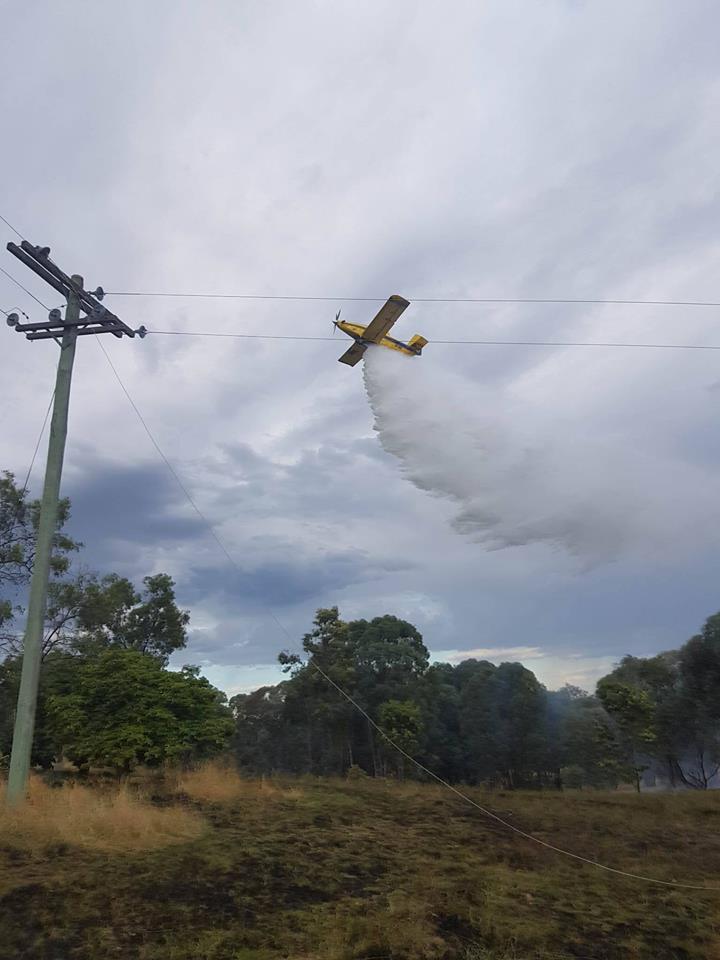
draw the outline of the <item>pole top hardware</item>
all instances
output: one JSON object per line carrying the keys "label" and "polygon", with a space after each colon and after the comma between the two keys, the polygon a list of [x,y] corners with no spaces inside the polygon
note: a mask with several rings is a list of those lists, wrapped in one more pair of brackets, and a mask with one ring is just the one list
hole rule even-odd
{"label": "pole top hardware", "polygon": [[41,247],[24,241],[19,245],[12,242],[7,244],[7,250],[66,298],[73,294],[78,298],[80,315],[77,320],[66,322],[58,310],[51,310],[47,321],[36,323],[12,323],[16,330],[25,334],[28,340],[56,339],[69,327],[75,327],[78,336],[109,333],[119,338],[124,336],[135,337],[135,331],[100,303],[106,294],[100,285],[92,294],[84,289],[78,276],[75,280],[62,271],[50,258],[50,247]]}

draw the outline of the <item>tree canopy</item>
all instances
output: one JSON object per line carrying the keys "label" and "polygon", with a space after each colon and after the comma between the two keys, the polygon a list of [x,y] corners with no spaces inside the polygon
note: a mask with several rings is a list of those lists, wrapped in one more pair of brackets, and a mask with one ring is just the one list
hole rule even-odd
{"label": "tree canopy", "polygon": [[232,718],[224,696],[191,668],[168,672],[156,658],[134,649],[110,649],[81,663],[74,673],[68,691],[51,693],[47,700],[48,728],[68,758],[78,765],[98,764],[128,771],[138,764],[154,766],[162,763],[212,755],[222,749],[233,730]]}

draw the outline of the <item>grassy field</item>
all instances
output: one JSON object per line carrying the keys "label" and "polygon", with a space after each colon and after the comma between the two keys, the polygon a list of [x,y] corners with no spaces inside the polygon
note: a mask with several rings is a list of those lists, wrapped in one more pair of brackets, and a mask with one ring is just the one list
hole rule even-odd
{"label": "grassy field", "polygon": [[617,793],[470,793],[516,825],[558,845],[635,873],[718,886],[717,894],[668,888],[625,879],[556,855],[491,822],[440,787],[409,784],[316,780],[244,781],[229,773],[208,770],[155,784],[144,802],[136,800],[132,789],[35,788],[32,805],[21,814],[0,813],[0,957],[52,960],[275,960],[282,957],[296,960],[517,960],[566,957],[591,960],[720,958],[720,793],[672,796]]}

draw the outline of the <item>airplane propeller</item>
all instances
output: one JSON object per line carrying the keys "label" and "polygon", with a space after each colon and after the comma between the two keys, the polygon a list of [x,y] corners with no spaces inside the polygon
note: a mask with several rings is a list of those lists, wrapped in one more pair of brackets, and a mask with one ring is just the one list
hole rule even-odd
{"label": "airplane propeller", "polygon": [[338,324],[341,312],[340,308],[337,313],[333,322],[333,335],[334,335],[337,329]]}

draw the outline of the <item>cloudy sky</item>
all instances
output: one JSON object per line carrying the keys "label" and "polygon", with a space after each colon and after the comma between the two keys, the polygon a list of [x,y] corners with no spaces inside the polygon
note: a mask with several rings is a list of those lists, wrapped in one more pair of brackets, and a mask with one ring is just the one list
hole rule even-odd
{"label": "cloudy sky", "polygon": [[[153,330],[327,336],[335,313],[366,323],[377,305],[352,297],[720,300],[718,7],[710,0],[478,2],[125,2],[120,13],[108,4],[63,0],[18,4],[0,1],[3,74],[0,213],[33,242],[51,246],[56,263],[109,290],[328,297],[327,301],[109,297],[107,302],[128,324]],[[361,371],[335,362],[347,343],[156,336],[104,343],[168,460],[237,563],[231,566],[154,449],[94,340],[79,342],[64,485],[73,502],[72,531],[85,542],[84,563],[134,577],[168,570],[192,616],[192,639],[181,661],[201,663],[211,680],[231,693],[276,678],[276,653],[289,644],[273,617],[299,639],[317,607],[338,604],[347,618],[391,612],[417,623],[435,657],[521,659],[547,684],[591,684],[624,653],[649,654],[682,643],[719,604],[720,352],[430,344],[422,358],[385,369],[374,422]],[[718,309],[705,307],[436,303],[413,303],[395,329],[400,336],[421,332],[431,340],[512,339],[719,344]],[[52,388],[57,347],[29,342],[3,327],[0,465],[24,475]],[[43,319],[43,309],[0,274],[0,306]],[[0,263],[52,307],[59,298],[9,255],[0,251]],[[0,223],[3,244],[15,236]]]}

